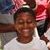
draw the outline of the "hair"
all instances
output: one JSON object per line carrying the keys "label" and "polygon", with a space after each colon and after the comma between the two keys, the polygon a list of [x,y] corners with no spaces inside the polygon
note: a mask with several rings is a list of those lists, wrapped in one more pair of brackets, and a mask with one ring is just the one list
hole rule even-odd
{"label": "hair", "polygon": [[23,7],[19,9],[15,12],[14,17],[14,21],[15,23],[16,19],[20,13],[25,12],[23,13],[27,12],[29,13],[34,17],[32,18],[36,19],[35,13],[31,8]]}
{"label": "hair", "polygon": [[27,4],[33,9],[36,7],[36,1],[34,0],[29,1],[31,0],[24,0],[26,3]]}

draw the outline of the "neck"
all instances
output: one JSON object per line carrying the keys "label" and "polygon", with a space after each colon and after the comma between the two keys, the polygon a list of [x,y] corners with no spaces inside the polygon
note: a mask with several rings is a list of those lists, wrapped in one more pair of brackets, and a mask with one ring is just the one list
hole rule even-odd
{"label": "neck", "polygon": [[26,37],[28,38],[24,37],[19,37],[21,38],[17,38],[17,41],[21,43],[25,43],[24,44],[28,43],[32,41],[33,37]]}

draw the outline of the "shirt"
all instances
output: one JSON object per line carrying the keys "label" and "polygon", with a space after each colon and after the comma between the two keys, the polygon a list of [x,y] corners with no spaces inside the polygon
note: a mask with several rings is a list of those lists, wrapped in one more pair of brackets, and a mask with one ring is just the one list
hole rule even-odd
{"label": "shirt", "polygon": [[44,32],[44,36],[47,37],[47,38],[50,42],[50,27],[45,34]]}
{"label": "shirt", "polygon": [[48,50],[48,49],[44,41],[40,40],[35,37],[34,37],[32,41],[26,44],[21,43],[16,40],[16,37],[13,39],[5,45],[4,46],[4,50]]}

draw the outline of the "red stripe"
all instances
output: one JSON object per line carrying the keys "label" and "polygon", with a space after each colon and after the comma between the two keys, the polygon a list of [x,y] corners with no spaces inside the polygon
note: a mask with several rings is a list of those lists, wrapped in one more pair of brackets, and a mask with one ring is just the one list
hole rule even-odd
{"label": "red stripe", "polygon": [[43,17],[47,15],[45,15],[41,16],[36,16],[36,18],[45,18]]}

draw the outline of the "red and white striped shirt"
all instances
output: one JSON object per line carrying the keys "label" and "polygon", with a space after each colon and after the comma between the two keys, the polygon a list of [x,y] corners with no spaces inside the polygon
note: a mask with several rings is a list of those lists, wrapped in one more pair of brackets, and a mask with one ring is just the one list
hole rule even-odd
{"label": "red and white striped shirt", "polygon": [[37,9],[36,10],[36,14],[37,12],[36,17],[37,22],[38,20],[42,20],[46,19],[46,8],[42,5],[38,5]]}
{"label": "red and white striped shirt", "polygon": [[46,10],[47,6],[49,0],[36,0],[36,4],[38,5],[36,11],[37,11],[36,20],[38,21],[39,20],[43,20],[47,18],[46,14]]}
{"label": "red and white striped shirt", "polygon": [[18,9],[25,3],[23,0],[12,0],[12,1],[15,6],[13,10],[12,8],[12,13],[15,13],[17,10]]}

